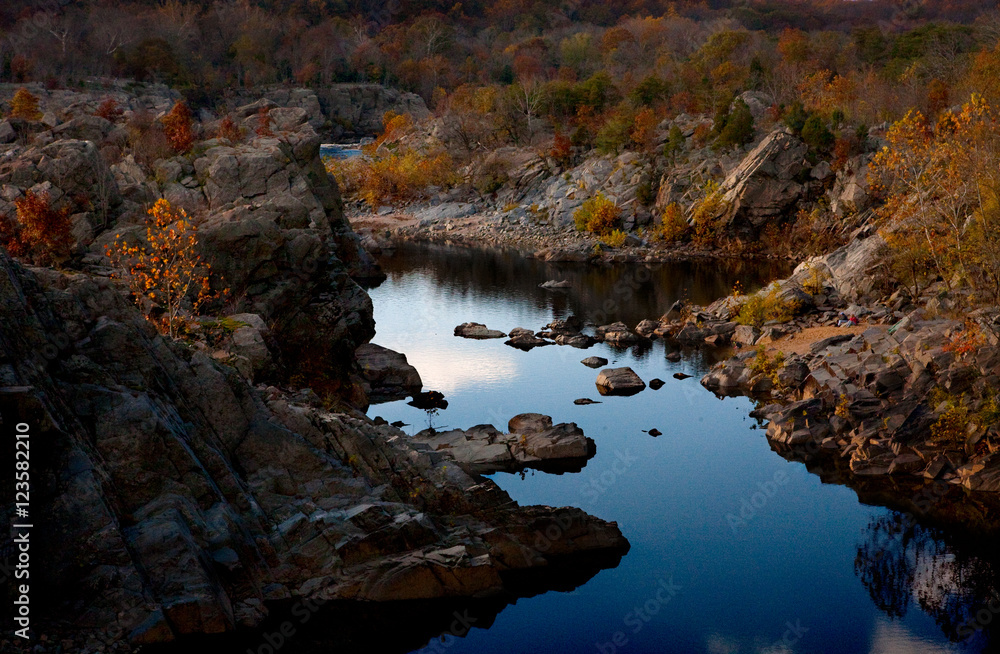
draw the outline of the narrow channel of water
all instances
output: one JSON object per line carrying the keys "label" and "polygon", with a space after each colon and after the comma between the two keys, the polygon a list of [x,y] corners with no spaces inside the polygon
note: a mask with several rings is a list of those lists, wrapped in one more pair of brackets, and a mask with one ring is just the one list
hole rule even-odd
{"label": "narrow channel of water", "polygon": [[[921,527],[900,527],[895,511],[863,504],[848,487],[824,484],[801,464],[786,461],[770,450],[745,398],[717,399],[697,382],[713,361],[711,352],[689,351],[678,364],[667,360],[662,342],[644,350],[615,350],[602,344],[586,350],[555,346],[524,352],[505,346],[502,340],[474,341],[453,337],[454,326],[471,320],[506,331],[519,326],[538,330],[552,319],[574,314],[605,322],[659,317],[679,297],[702,304],[726,294],[737,280],[748,290],[788,272],[780,266],[707,263],[602,268],[544,263],[503,254],[430,246],[409,246],[382,260],[389,280],[371,291],[377,324],[376,343],[405,353],[421,374],[426,389],[444,392],[450,407],[432,416],[401,401],[373,406],[368,414],[406,423],[405,431],[491,423],[502,429],[513,415],[531,411],[578,423],[597,444],[597,454],[579,474],[496,474],[493,479],[521,504],[572,505],[618,523],[633,547],[620,563],[570,592],[553,591],[517,601],[459,638],[432,639],[423,651],[472,652],[735,653],[910,653],[990,651],[990,624],[963,625],[996,588],[995,545]],[[646,381],[660,377],[666,385],[628,398],[599,396],[594,383],[597,373],[578,362],[591,354],[608,358],[613,366],[630,366]],[[548,291],[538,285],[552,279],[572,282],[566,290]],[[601,403],[577,407],[572,401],[586,396]],[[671,376],[678,371],[693,377],[682,381]]]}

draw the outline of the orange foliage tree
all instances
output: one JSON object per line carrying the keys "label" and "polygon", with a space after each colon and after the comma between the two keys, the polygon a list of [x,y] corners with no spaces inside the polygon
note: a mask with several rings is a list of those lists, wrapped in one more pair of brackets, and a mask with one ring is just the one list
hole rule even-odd
{"label": "orange foliage tree", "polygon": [[148,211],[146,244],[130,244],[117,234],[113,244],[106,247],[106,253],[116,271],[115,276],[126,281],[136,303],[162,332],[174,337],[186,324],[189,317],[197,314],[200,308],[207,302],[227,294],[228,289],[214,294],[210,287],[211,264],[203,263],[198,252],[197,229],[183,209],[174,210],[166,199],[161,199]]}
{"label": "orange foliage tree", "polygon": [[345,194],[355,196],[374,208],[399,201],[411,200],[423,196],[426,189],[431,186],[448,187],[456,180],[454,163],[449,154],[441,148],[420,151],[392,142],[409,132],[413,124],[410,115],[385,112],[383,119],[384,131],[375,141],[363,148],[363,156],[346,159],[329,159],[326,166],[329,173],[333,175]]}
{"label": "orange foliage tree", "polygon": [[886,199],[880,213],[881,228],[891,246],[904,261],[931,260],[936,271],[950,284],[956,278],[971,283],[975,290],[987,292],[995,298],[1000,297],[1000,119],[995,108],[975,94],[960,111],[944,111],[933,125],[920,112],[912,111],[892,126],[887,134],[888,146],[875,156],[872,167],[875,190]]}
{"label": "orange foliage tree", "polygon": [[641,149],[649,151],[655,145],[656,127],[659,121],[654,111],[650,108],[646,107],[639,111],[635,116],[630,136],[632,141]]}
{"label": "orange foliage tree", "polygon": [[192,113],[183,101],[178,101],[169,113],[161,119],[164,127],[164,132],[170,146],[176,153],[186,153],[191,149],[194,139],[192,128]]}
{"label": "orange foliage tree", "polygon": [[59,211],[53,210],[48,194],[38,194],[28,191],[23,198],[15,200],[16,214],[14,219],[0,217],[0,244],[13,256],[25,259],[36,265],[48,265],[59,264],[69,258],[73,241],[70,232],[69,209],[65,207]]}
{"label": "orange foliage tree", "polygon": [[11,101],[10,117],[20,119],[32,121],[36,121],[42,119],[42,113],[39,108],[39,99],[24,88],[20,88],[15,94]]}

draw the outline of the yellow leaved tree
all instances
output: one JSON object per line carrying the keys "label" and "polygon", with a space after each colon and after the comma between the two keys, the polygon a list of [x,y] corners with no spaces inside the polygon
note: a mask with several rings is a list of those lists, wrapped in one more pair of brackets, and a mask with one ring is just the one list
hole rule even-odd
{"label": "yellow leaved tree", "polygon": [[11,100],[10,117],[15,118],[32,121],[36,121],[41,119],[43,115],[39,107],[39,99],[25,88],[19,88]]}
{"label": "yellow leaved tree", "polygon": [[106,253],[116,270],[115,276],[127,282],[135,302],[161,331],[174,337],[185,328],[190,317],[198,314],[199,309],[207,302],[227,294],[229,289],[212,293],[210,284],[211,266],[203,261],[198,253],[197,229],[183,209],[173,209],[167,200],[160,198],[148,212],[146,242],[142,244],[130,244],[117,234],[113,245],[106,247]]}
{"label": "yellow leaved tree", "polygon": [[918,289],[920,272],[929,268],[950,286],[954,280],[968,284],[979,295],[1000,299],[1000,125],[997,110],[981,97],[975,95],[958,111],[944,111],[933,123],[917,111],[912,111],[892,126],[887,134],[888,145],[876,155],[872,164],[873,191],[886,201],[879,211],[879,226],[890,248],[896,274]]}

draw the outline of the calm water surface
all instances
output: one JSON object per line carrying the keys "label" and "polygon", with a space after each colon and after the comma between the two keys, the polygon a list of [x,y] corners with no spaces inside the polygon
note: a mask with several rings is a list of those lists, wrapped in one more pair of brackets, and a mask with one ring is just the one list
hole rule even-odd
{"label": "calm water surface", "polygon": [[[472,341],[452,336],[455,325],[472,320],[505,331],[521,326],[537,330],[553,319],[576,313],[601,323],[621,319],[631,324],[663,314],[674,300],[685,297],[702,304],[726,294],[737,280],[750,290],[788,272],[780,267],[714,263],[610,268],[549,264],[488,252],[413,245],[382,260],[389,279],[373,291],[378,344],[403,352],[422,375],[425,390],[443,391],[450,406],[434,416],[400,402],[372,406],[368,414],[405,422],[408,434],[430,426],[440,429],[491,423],[502,429],[512,415],[531,411],[578,423],[597,444],[597,454],[579,474],[496,474],[493,479],[520,504],[574,505],[604,519],[617,521],[632,548],[616,568],[604,570],[572,592],[550,592],[517,601],[459,638],[432,638],[422,651],[458,653],[543,652],[630,652],[906,654],[991,651],[989,633],[960,626],[970,612],[982,607],[997,578],[989,543],[920,527],[899,531],[895,511],[863,504],[848,487],[824,484],[801,464],[787,461],[771,451],[744,398],[718,399],[697,382],[713,361],[709,353],[688,351],[680,363],[667,362],[662,342],[646,350],[615,350],[602,344],[586,350],[551,345],[524,353],[504,345],[502,340]],[[597,373],[578,362],[591,354],[608,358],[613,366],[630,366],[646,381],[661,377],[667,385],[626,398],[599,396],[594,383]],[[537,286],[550,279],[571,281],[568,290],[548,291]],[[574,398],[598,399],[601,404],[575,406]],[[682,382],[671,377],[676,371],[694,376]],[[645,433],[654,428],[664,433],[656,439]]]}

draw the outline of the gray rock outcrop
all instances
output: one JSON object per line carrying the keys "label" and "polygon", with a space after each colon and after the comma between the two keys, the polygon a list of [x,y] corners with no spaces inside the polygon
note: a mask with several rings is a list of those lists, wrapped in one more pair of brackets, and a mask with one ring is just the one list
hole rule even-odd
{"label": "gray rock outcrop", "polygon": [[373,343],[368,343],[357,347],[356,357],[362,376],[366,383],[366,393],[372,403],[402,399],[420,392],[422,384],[418,371],[409,364],[405,355]]}
{"label": "gray rock outcrop", "polygon": [[414,442],[455,461],[471,474],[491,474],[500,470],[512,472],[526,468],[563,471],[580,470],[596,452],[595,445],[574,422],[553,425],[551,417],[530,413],[512,417],[508,424],[508,433],[502,433],[491,425],[479,425],[470,429],[439,432],[424,430],[413,437]]}
{"label": "gray rock outcrop", "polygon": [[726,178],[720,187],[725,207],[724,221],[731,231],[753,235],[769,221],[786,213],[802,196],[804,189],[798,178],[806,169],[807,146],[799,139],[782,131],[775,131],[763,139]]}

